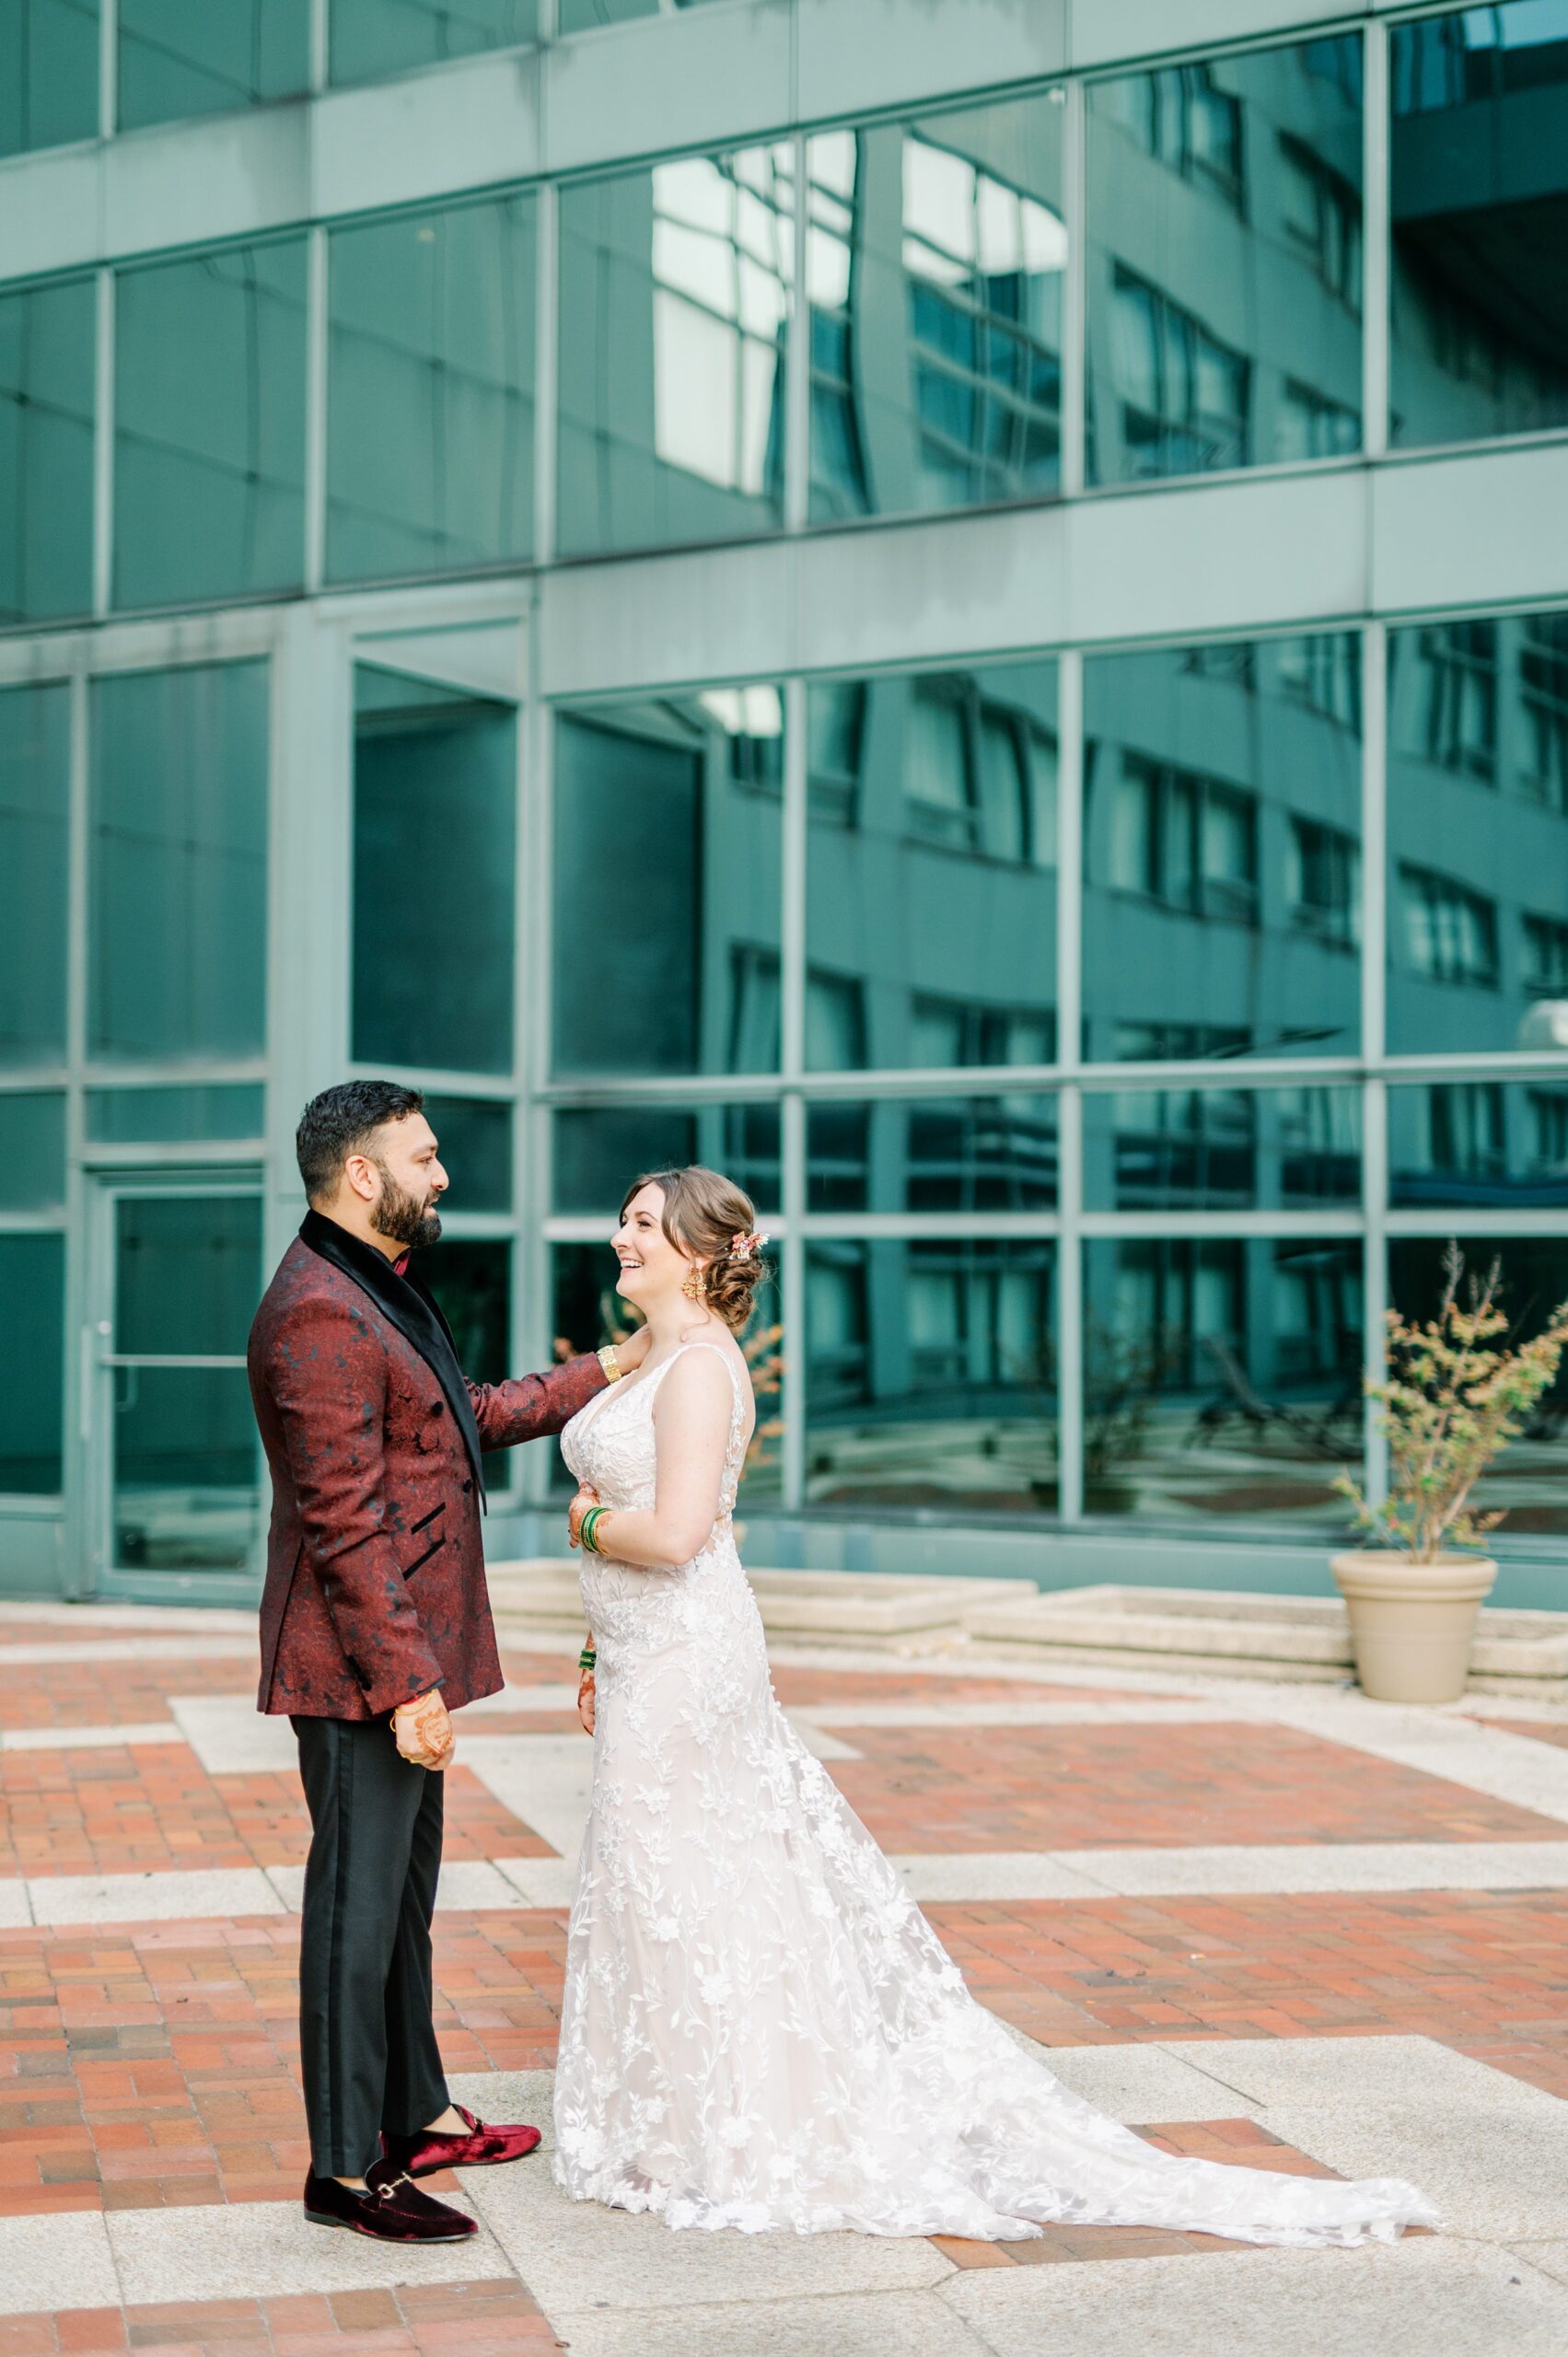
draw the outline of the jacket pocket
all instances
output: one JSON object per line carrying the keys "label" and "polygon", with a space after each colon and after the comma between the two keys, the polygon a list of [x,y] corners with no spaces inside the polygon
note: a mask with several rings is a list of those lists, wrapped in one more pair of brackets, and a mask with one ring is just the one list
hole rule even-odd
{"label": "jacket pocket", "polygon": [[446,1538],[444,1535],[434,1539],[413,1562],[403,1569],[402,1576],[408,1580],[446,1545]]}

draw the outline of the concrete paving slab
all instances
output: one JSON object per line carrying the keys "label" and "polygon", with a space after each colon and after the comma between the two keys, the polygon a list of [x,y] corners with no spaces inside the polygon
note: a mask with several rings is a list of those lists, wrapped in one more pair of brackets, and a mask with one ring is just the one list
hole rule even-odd
{"label": "concrete paving slab", "polygon": [[1211,2050],[1207,2040],[1181,2046],[1120,2045],[1049,2048],[1016,2033],[1063,2084],[1102,2111],[1130,2125],[1260,2116],[1262,2105],[1227,2086],[1202,2067],[1202,2058]]}
{"label": "concrete paving slab", "polygon": [[1373,1702],[1357,1696],[1318,1697],[1282,1689],[1270,1693],[1269,1714],[1272,1721],[1465,1786],[1512,1805],[1568,1822],[1568,1751],[1458,1715]]}
{"label": "concrete paving slab", "polygon": [[507,1809],[563,1856],[576,1856],[591,1799],[593,1747],[581,1732],[558,1735],[490,1736],[471,1733],[463,1746],[463,1760]]}
{"label": "concrete paving slab", "polygon": [[6,2217],[0,2226],[0,2314],[14,2315],[55,2311],[67,2296],[72,2308],[116,2306],[121,2299],[120,2284],[102,2212],[95,2211]]}
{"label": "concrete paving slab", "polygon": [[252,1867],[29,1878],[27,1887],[34,1922],[42,1924],[79,1924],[280,1913],[285,1905],[261,1868]]}
{"label": "concrete paving slab", "polygon": [[251,1695],[231,1695],[171,1697],[168,1708],[209,1775],[286,1772],[298,1767],[297,1742],[288,1717],[258,1713]]}
{"label": "concrete paving slab", "polygon": [[[551,2318],[574,2357],[991,2357],[993,2345],[958,2318],[935,2294],[894,2293],[865,2296],[820,2296],[747,2305],[738,2308],[693,2306],[681,2311],[649,2309],[624,2311],[579,2307]],[[683,2245],[708,2237],[684,2235],[671,2237]]]}
{"label": "concrete paving slab", "polygon": [[513,2267],[486,2231],[462,2242],[419,2248],[377,2244],[359,2235],[316,2227],[305,2220],[297,2200],[115,2212],[106,2221],[126,2304],[224,2300],[423,2282],[511,2277]]}
{"label": "concrete paving slab", "polygon": [[30,1925],[34,1920],[30,1907],[28,1884],[23,1877],[0,1877],[0,1928],[19,1928]]}
{"label": "concrete paving slab", "polygon": [[1059,1859],[1093,1886],[1126,1896],[1231,1895],[1475,1889],[1544,1889],[1568,1887],[1568,1841],[1455,1843],[1406,1842],[1258,1845],[1222,1845],[1175,1850],[1102,1849],[1058,1852]]}
{"label": "concrete paving slab", "polygon": [[110,1636],[97,1640],[46,1640],[26,1641],[0,1648],[0,1658],[7,1671],[17,1666],[147,1661],[161,1664],[216,1659],[258,1662],[258,1650],[253,1616],[249,1637],[219,1635]]}
{"label": "concrete paving slab", "polygon": [[575,1854],[570,1857],[548,1859],[504,1858],[492,1862],[512,1886],[521,1902],[535,1909],[569,1910],[575,1894],[577,1868]]}
{"label": "concrete paving slab", "polygon": [[[0,1729],[0,1751],[29,1753],[186,1743],[187,1738],[178,1724],[165,1721],[118,1724]],[[0,1653],[0,1667],[4,1663],[4,1655]]]}
{"label": "concrete paving slab", "polygon": [[1079,1870],[1075,1857],[1070,1861],[1060,1853],[1025,1852],[958,1852],[951,1853],[900,1853],[890,1860],[904,1878],[912,1897],[921,1903],[960,1903],[1010,1900],[1051,1900],[1104,1897],[1108,1885]]}
{"label": "concrete paving slab", "polygon": [[586,2286],[612,2311],[687,2311],[695,2306],[818,2298],[827,2294],[916,2290],[941,2282],[954,2271],[950,2262],[925,2238],[886,2238],[863,2235],[673,2232],[656,2217],[614,2212],[595,2203],[572,2201],[551,2180],[551,2073],[535,2073],[454,2078],[455,2097],[490,2119],[530,2119],[545,2129],[544,2143],[536,2158],[508,2168],[460,2171],[465,2200],[483,2219],[552,2319],[582,2307]]}
{"label": "concrete paving slab", "polygon": [[1529,2111],[1512,2117],[1484,2110],[1410,2103],[1378,2104],[1347,2097],[1342,2106],[1284,2104],[1265,2106],[1260,2117],[1272,2132],[1347,2177],[1398,2177],[1414,2182],[1436,2208],[1445,2228],[1490,2244],[1568,2238],[1568,2106],[1556,2100],[1556,2118]]}
{"label": "concrete paving slab", "polygon": [[821,1727],[1016,1727],[1156,1724],[1177,1724],[1226,1723],[1238,1716],[1227,1702],[1191,1701],[1157,1697],[1040,1701],[925,1702],[811,1704],[790,1709],[789,1715],[796,1726],[807,1721]]}
{"label": "concrete paving slab", "polygon": [[1432,2107],[1511,2119],[1530,2114],[1568,2119],[1568,2104],[1518,2078],[1422,2036],[1390,2036],[1167,2041],[1165,2048],[1269,2110],[1284,2104],[1343,2108],[1347,2103],[1428,2105]]}
{"label": "concrete paving slab", "polygon": [[1568,2341],[1568,2291],[1509,2253],[1438,2235],[1351,2250],[1247,2249],[1229,2254],[962,2271],[940,2294],[940,2303],[964,2319],[998,2357],[1560,2357]]}

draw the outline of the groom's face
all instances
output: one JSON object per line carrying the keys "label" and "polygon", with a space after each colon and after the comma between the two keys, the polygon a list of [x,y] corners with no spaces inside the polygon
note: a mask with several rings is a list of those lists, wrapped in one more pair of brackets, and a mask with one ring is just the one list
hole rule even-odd
{"label": "groom's face", "polygon": [[430,1245],[439,1238],[442,1226],[436,1209],[449,1182],[438,1157],[436,1138],[424,1114],[416,1111],[384,1124],[376,1135],[373,1152],[366,1157],[377,1186],[369,1218],[374,1228],[390,1241],[412,1247]]}

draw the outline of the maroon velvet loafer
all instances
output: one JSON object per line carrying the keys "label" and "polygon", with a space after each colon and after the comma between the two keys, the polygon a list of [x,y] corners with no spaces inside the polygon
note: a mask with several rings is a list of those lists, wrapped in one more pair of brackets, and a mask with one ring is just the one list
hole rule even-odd
{"label": "maroon velvet loafer", "polygon": [[445,2168],[493,2165],[513,2161],[534,2151],[540,2142],[540,2130],[530,2125],[488,2125],[460,2105],[453,2107],[468,2125],[464,2133],[438,2133],[424,2131],[409,2136],[383,2133],[381,2141],[386,2160],[411,2178],[430,2175]]}
{"label": "maroon velvet loafer", "polygon": [[476,2219],[419,2190],[395,2165],[383,2158],[366,2172],[366,2189],[363,2191],[343,2185],[335,2177],[308,2173],[304,2190],[304,2214],[309,2223],[357,2233],[380,2241],[403,2244],[457,2242],[477,2234]]}

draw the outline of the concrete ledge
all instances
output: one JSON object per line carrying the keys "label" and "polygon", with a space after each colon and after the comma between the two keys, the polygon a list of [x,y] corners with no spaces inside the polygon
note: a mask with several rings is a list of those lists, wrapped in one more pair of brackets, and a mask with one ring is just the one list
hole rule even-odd
{"label": "concrete ledge", "polygon": [[[1354,1674],[1346,1613],[1342,1599],[1101,1585],[1003,1601],[979,1600],[964,1616],[964,1631],[973,1642],[1102,1666],[1138,1662],[1215,1673],[1307,1682],[1342,1682]],[[1483,1608],[1480,1615],[1469,1684],[1480,1690],[1568,1696],[1568,1613]]]}
{"label": "concrete ledge", "polygon": [[[803,1639],[852,1638],[860,1645],[904,1651],[941,1650],[961,1642],[964,1618],[976,1604],[1020,1609],[1039,1594],[1028,1579],[968,1579],[961,1577],[749,1569],[748,1574],[769,1636]],[[583,1626],[578,1562],[572,1558],[534,1558],[490,1564],[488,1574],[493,1609],[500,1634],[515,1643],[525,1642],[529,1632],[579,1631]]]}

